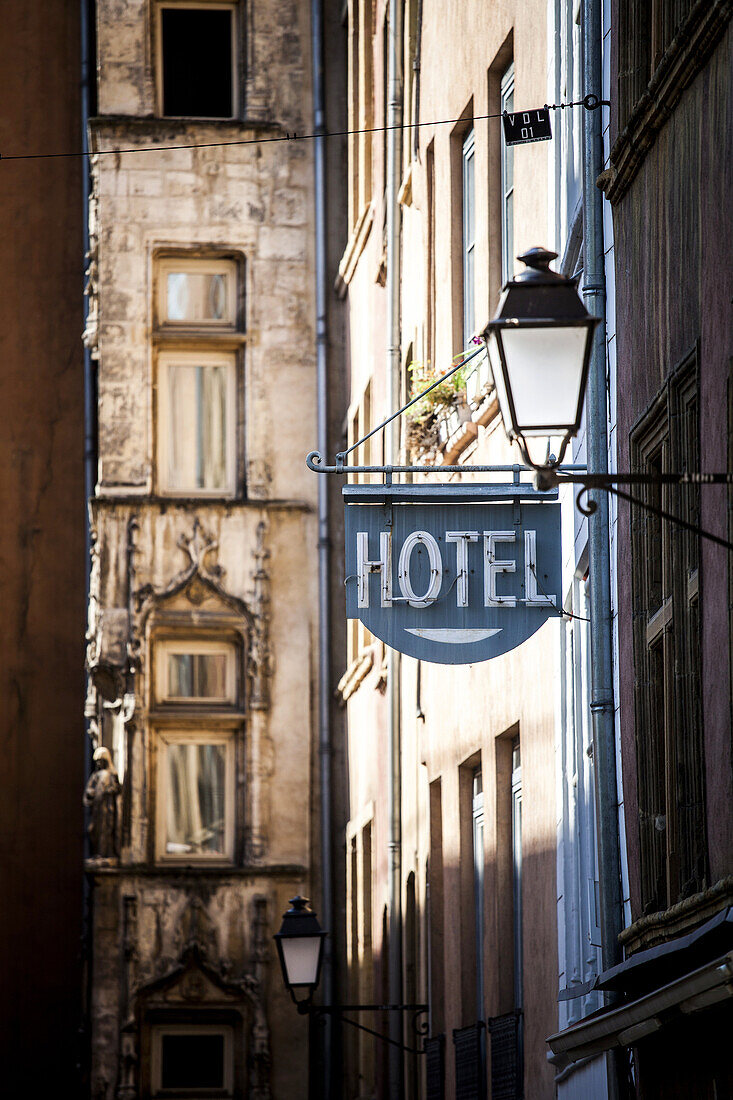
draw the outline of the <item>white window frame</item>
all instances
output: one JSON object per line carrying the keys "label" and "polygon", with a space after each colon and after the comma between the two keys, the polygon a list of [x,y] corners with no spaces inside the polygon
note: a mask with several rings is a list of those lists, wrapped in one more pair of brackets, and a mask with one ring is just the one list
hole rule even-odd
{"label": "white window frame", "polygon": [[[501,147],[501,262],[502,284],[511,278],[514,272],[515,257],[509,254],[514,252],[514,233],[513,204],[512,208],[512,219],[511,246],[509,237],[508,200],[514,197],[514,173],[512,169],[512,187],[507,187],[508,166],[510,162],[514,168],[514,157],[513,146],[508,148],[502,134]],[[513,98],[515,84],[514,77],[515,71],[513,61],[502,76],[500,90],[500,112],[510,109],[508,105],[511,97]]]}
{"label": "white window frame", "polygon": [[[235,729],[214,728],[203,725],[196,728],[158,728],[157,733],[157,751],[156,860],[161,863],[182,863],[189,864],[232,863],[234,858],[235,806]],[[213,853],[171,853],[166,850],[167,833],[168,775],[166,752],[168,747],[182,744],[225,745],[225,775],[224,810],[225,816],[224,851]]]}
{"label": "white window frame", "polygon": [[[211,117],[213,121],[224,121],[228,118],[234,119],[238,117],[240,106],[239,76],[237,63],[238,23],[238,14],[239,4],[238,0],[159,0],[155,9],[156,73],[156,105],[158,117],[167,118],[199,119],[205,120]],[[163,37],[162,10],[181,9],[228,10],[231,14],[232,114],[228,116],[164,115],[163,60]]]}
{"label": "white window frame", "polygon": [[[225,642],[182,639],[167,639],[157,641],[155,645],[155,702],[162,705],[171,704],[186,706],[204,706],[235,705],[237,701],[236,662],[236,651],[233,645]],[[192,655],[217,655],[222,654],[226,657],[225,694],[221,696],[173,696],[169,691],[169,679],[168,656],[173,654]]]}
{"label": "white window frame", "polygon": [[[151,1026],[151,1093],[154,1098],[197,1096],[221,1097],[225,1100],[233,1095],[234,1075],[233,1054],[234,1050],[233,1039],[233,1026],[224,1024],[162,1024]],[[224,1037],[223,1070],[224,1087],[220,1089],[182,1088],[162,1088],[162,1047],[164,1035],[189,1035],[194,1036],[203,1034],[220,1034]]]}
{"label": "white window frame", "polygon": [[[157,468],[158,487],[161,494],[174,497],[233,497],[236,492],[237,386],[237,361],[235,352],[203,347],[199,350],[174,350],[162,349],[158,350],[157,377]],[[169,483],[169,452],[171,425],[171,411],[169,406],[168,369],[175,365],[208,366],[225,366],[227,371],[226,402],[226,476],[224,485],[209,488],[193,485],[173,488]]]}
{"label": "white window frame", "polygon": [[[234,260],[199,258],[163,257],[156,260],[157,293],[156,297],[157,327],[162,330],[198,330],[235,331],[237,326],[237,265]],[[173,273],[212,275],[225,275],[227,279],[226,304],[226,315],[224,319],[182,320],[173,320],[168,317],[167,286],[167,276]]]}
{"label": "white window frame", "polygon": [[[462,147],[462,256],[463,278],[463,349],[468,348],[475,329],[475,229],[476,199],[475,176],[475,131],[472,125],[464,139]],[[469,203],[469,194],[473,196]]]}

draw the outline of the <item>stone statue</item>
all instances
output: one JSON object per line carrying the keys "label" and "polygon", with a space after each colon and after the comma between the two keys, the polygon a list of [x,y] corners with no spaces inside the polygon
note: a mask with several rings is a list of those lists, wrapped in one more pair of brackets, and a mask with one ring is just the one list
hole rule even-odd
{"label": "stone statue", "polygon": [[91,808],[91,820],[88,827],[92,858],[100,860],[117,858],[117,800],[121,789],[121,785],[109,751],[106,747],[100,747],[95,750],[93,757],[95,769],[89,779],[84,795],[84,805]]}

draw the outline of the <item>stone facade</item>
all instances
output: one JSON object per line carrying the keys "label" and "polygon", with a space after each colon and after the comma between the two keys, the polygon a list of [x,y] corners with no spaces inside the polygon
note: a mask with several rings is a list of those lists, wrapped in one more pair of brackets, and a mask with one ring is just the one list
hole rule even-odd
{"label": "stone facade", "polygon": [[[98,115],[90,124],[93,159],[91,306],[86,339],[98,363],[99,481],[91,506],[93,553],[87,660],[91,684],[86,706],[95,740],[109,746],[121,782],[115,855],[87,861],[92,887],[91,1028],[92,1096],[102,1099],[155,1095],[161,1085],[161,1030],[219,1028],[224,1037],[227,1096],[280,1097],[299,1091],[307,1074],[307,1029],[286,998],[271,939],[291,894],[319,892],[314,860],[313,728],[317,677],[317,581],[308,547],[316,547],[315,480],[302,461],[315,440],[315,333],[312,266],[313,162],[309,144],[282,140],[286,132],[308,129],[310,117],[310,29],[306,4],[232,4],[237,105],[231,119],[160,118],[160,12],[148,0],[100,1],[97,6]],[[166,355],[197,365],[200,386],[208,355],[225,362],[226,477],[203,490],[170,488],[165,466],[173,434],[189,448],[203,448],[200,405],[197,434],[186,436],[166,387]],[[167,840],[173,800],[172,746],[199,743],[215,749],[224,772],[220,852],[210,859],[201,848],[190,860]],[[227,324],[166,326],[165,265],[172,260],[193,275],[211,262],[226,274]],[[165,703],[166,646],[203,654],[218,646],[229,677],[224,700]]]}
{"label": "stone facade", "polygon": [[[348,712],[350,822],[347,831],[349,1001],[388,1000],[387,960],[390,938],[400,937],[404,1001],[430,1005],[430,1056],[406,1053],[402,1067],[403,1096],[462,1096],[460,1082],[480,1096],[494,1073],[516,1081],[516,1096],[553,1097],[553,1070],[546,1058],[544,1039],[555,1022],[557,985],[555,838],[555,680],[561,660],[557,622],[551,620],[520,648],[479,665],[451,667],[401,658],[398,684],[402,758],[401,928],[388,928],[390,807],[387,800],[389,695],[385,646],[358,627],[351,631],[349,661],[341,686]],[[404,4],[403,60],[403,134],[400,176],[400,359],[402,400],[407,400],[410,361],[444,372],[496,311],[507,236],[502,193],[502,138],[498,113],[514,79],[516,108],[545,103],[546,5],[466,3]],[[341,288],[349,307],[350,444],[383,419],[388,408],[384,214],[386,170],[384,136],[379,132],[353,141],[350,152],[351,236],[340,266]],[[433,438],[402,430],[402,454],[427,465],[505,463],[520,460],[507,442],[485,364],[470,380],[467,403],[438,424]],[[351,121],[354,127],[383,126],[386,115],[384,76],[387,4],[349,3]],[[513,258],[532,245],[547,244],[547,147],[541,143],[519,146],[514,154]],[[367,1035],[348,1036],[344,1097],[398,1096],[388,1074],[387,1047]],[[379,434],[355,458],[381,463]],[[465,218],[466,173],[472,172],[473,219]],[[512,866],[522,852],[522,885],[513,887]],[[414,1050],[416,1037],[407,1019],[403,1042]],[[505,1037],[492,1043],[485,1029],[489,1020]],[[463,266],[468,223],[473,258]],[[522,1009],[523,1066],[516,1022]],[[430,485],[460,476],[424,478]]]}

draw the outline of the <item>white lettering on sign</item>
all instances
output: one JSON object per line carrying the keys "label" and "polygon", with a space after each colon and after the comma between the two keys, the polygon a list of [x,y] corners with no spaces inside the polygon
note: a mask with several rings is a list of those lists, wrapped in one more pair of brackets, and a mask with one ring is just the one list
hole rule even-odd
{"label": "white lettering on sign", "polygon": [[456,543],[457,607],[469,607],[468,590],[468,542],[478,542],[478,531],[447,531],[445,535],[446,543]]}
{"label": "white lettering on sign", "polygon": [[498,575],[516,572],[516,562],[512,560],[497,560],[495,547],[497,543],[512,543],[516,540],[514,531],[485,532],[483,533],[484,553],[484,607],[516,607],[516,597],[508,595],[498,595],[496,591],[496,580]]}
{"label": "white lettering on sign", "polygon": [[524,534],[525,552],[525,578],[526,604],[532,607],[557,606],[557,597],[539,592],[537,582],[536,551],[536,532],[532,530],[525,530]]}
{"label": "white lettering on sign", "polygon": [[[413,608],[424,608],[430,606],[439,595],[442,579],[442,558],[438,544],[432,535],[424,531],[414,531],[406,538],[401,549],[398,566],[398,578],[402,594]],[[410,561],[413,552],[418,545],[424,545],[427,549],[430,567],[430,579],[427,590],[423,596],[419,596],[413,589],[410,577]]]}
{"label": "white lettering on sign", "polygon": [[[497,579],[505,575],[517,573],[516,560],[497,557],[497,545],[516,543],[516,533],[512,531],[483,531],[483,594],[485,607],[515,608],[519,602],[531,607],[557,607],[557,596],[540,591],[538,584],[536,530],[524,530],[524,581],[525,597],[518,599],[516,595],[497,592]],[[439,542],[427,531],[414,531],[408,535],[401,547],[397,569],[401,598],[417,609],[431,606],[439,596],[442,584],[443,562]],[[357,608],[370,608],[369,578],[372,573],[380,574],[380,597],[382,608],[393,606],[392,580],[392,538],[390,532],[382,531],[379,536],[379,558],[369,559],[368,532],[360,531],[356,533]],[[445,531],[445,542],[456,546],[456,607],[469,607],[469,544],[479,542],[479,531]],[[427,590],[422,594],[415,592],[410,575],[410,567],[413,553],[422,547],[427,551],[430,576]]]}
{"label": "white lettering on sign", "polygon": [[358,594],[357,607],[362,608],[369,608],[369,574],[374,573],[381,573],[381,607],[392,607],[392,575],[391,534],[387,532],[380,532],[380,557],[376,560],[368,560],[368,532],[357,532],[356,542]]}

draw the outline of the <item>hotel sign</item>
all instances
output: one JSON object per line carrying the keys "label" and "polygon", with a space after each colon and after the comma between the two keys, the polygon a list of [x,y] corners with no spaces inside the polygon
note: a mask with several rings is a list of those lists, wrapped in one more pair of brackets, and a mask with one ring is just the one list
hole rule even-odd
{"label": "hotel sign", "polygon": [[371,633],[393,648],[418,659],[445,664],[463,664],[483,661],[513,650],[533,634],[550,616],[557,615],[561,597],[560,504],[553,501],[556,494],[538,493],[528,486],[497,486],[426,486],[402,485],[389,488],[380,486],[346,486],[346,617],[360,619]]}

